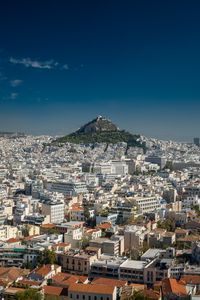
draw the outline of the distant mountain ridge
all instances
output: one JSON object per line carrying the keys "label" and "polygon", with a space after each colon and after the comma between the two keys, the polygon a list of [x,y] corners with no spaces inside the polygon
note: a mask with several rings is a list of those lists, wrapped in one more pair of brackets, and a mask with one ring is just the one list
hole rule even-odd
{"label": "distant mountain ridge", "polygon": [[0,131],[0,137],[21,137],[25,136],[25,133],[17,132],[8,132]]}
{"label": "distant mountain ridge", "polygon": [[68,142],[78,144],[92,144],[99,143],[116,144],[122,142],[127,143],[127,147],[140,147],[145,149],[145,144],[140,141],[140,135],[135,135],[128,132],[124,130],[120,130],[112,121],[102,116],[99,116],[82,126],[75,132],[65,136],[58,139],[52,142],[55,144],[63,144]]}

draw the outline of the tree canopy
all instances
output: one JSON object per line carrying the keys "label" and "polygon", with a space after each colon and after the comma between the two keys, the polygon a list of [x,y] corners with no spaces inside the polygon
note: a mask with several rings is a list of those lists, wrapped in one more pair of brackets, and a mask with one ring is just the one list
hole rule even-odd
{"label": "tree canopy", "polygon": [[19,300],[42,300],[42,294],[36,290],[34,289],[26,289],[22,292],[18,292],[16,295],[16,299]]}
{"label": "tree canopy", "polygon": [[40,255],[38,258],[38,262],[40,265],[47,264],[54,264],[56,261],[56,256],[55,252],[51,250],[45,249]]}
{"label": "tree canopy", "polygon": [[157,227],[160,228],[168,230],[166,231],[174,232],[176,227],[175,220],[170,219],[166,219],[161,221],[160,219],[157,223]]}

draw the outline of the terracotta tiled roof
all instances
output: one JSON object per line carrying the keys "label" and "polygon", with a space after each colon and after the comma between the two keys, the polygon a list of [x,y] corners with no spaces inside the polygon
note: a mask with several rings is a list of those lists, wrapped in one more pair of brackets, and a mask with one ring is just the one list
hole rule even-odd
{"label": "terracotta tiled roof", "polygon": [[80,211],[84,211],[83,207],[77,206],[72,206],[70,209],[70,211],[75,211],[73,212]]}
{"label": "terracotta tiled roof", "polygon": [[23,280],[19,280],[17,283],[24,285],[33,286],[39,286],[43,283],[39,281],[35,281],[26,279],[21,279]]}
{"label": "terracotta tiled roof", "polygon": [[113,226],[109,223],[103,223],[99,225],[98,224],[97,228],[104,229],[108,229],[112,227]]}
{"label": "terracotta tiled roof", "polygon": [[176,279],[171,279],[167,278],[162,281],[162,289],[163,295],[166,295],[171,293],[177,295],[187,295],[186,286],[182,285],[183,284],[178,283]]}
{"label": "terracotta tiled roof", "polygon": [[24,292],[25,290],[26,289],[12,287],[8,287],[10,288],[6,288],[4,291],[4,294],[9,295],[14,295],[19,292]]}
{"label": "terracotta tiled roof", "polygon": [[87,277],[85,276],[71,275],[70,277],[63,281],[63,285],[64,284],[68,286],[71,286],[71,284],[80,283],[84,283],[87,279]]}
{"label": "terracotta tiled roof", "polygon": [[33,235],[29,236],[23,238],[24,241],[28,241],[31,240],[36,237],[40,235],[38,233],[37,235]]}
{"label": "terracotta tiled roof", "polygon": [[15,280],[23,274],[23,270],[22,269],[13,267],[9,268],[0,267],[0,279],[4,281],[4,280],[9,281],[13,281]]}
{"label": "terracotta tiled roof", "polygon": [[200,275],[185,275],[181,277],[180,283],[189,284],[200,285]]}
{"label": "terracotta tiled roof", "polygon": [[100,284],[109,285],[115,287],[115,286],[117,287],[121,287],[127,285],[127,281],[123,280],[112,279],[106,278],[100,277],[102,278],[95,278],[92,282],[92,284]]}
{"label": "terracotta tiled roof", "polygon": [[10,243],[16,243],[21,241],[19,239],[11,238],[9,239],[5,242]]}
{"label": "terracotta tiled roof", "polygon": [[[35,273],[42,276],[46,276],[47,274],[51,272],[52,268],[51,270],[51,265],[49,264],[47,265],[45,265],[34,270],[33,269],[33,273]],[[54,265],[54,269],[55,269],[59,266],[56,265]]]}
{"label": "terracotta tiled roof", "polygon": [[188,233],[188,230],[180,228],[177,228],[175,231],[175,233],[186,234]]}
{"label": "terracotta tiled roof", "polygon": [[68,290],[69,292],[82,293],[99,294],[112,295],[114,291],[115,288],[113,286],[97,284],[78,284],[74,283],[76,284],[71,284]]}
{"label": "terracotta tiled roof", "polygon": [[91,234],[95,232],[99,232],[101,230],[99,228],[93,229],[89,228],[91,229],[88,229],[84,232],[87,234]]}
{"label": "terracotta tiled roof", "polygon": [[44,224],[39,227],[41,228],[48,229],[55,228],[55,225],[51,223],[47,224]]}
{"label": "terracotta tiled roof", "polygon": [[69,243],[60,242],[60,243],[55,244],[54,243],[53,248],[56,247],[66,247],[72,245]]}
{"label": "terracotta tiled roof", "polygon": [[48,285],[44,286],[43,285],[44,294],[47,295],[51,295],[60,296],[63,290],[64,289],[60,287],[50,286],[46,286]]}
{"label": "terracotta tiled roof", "polygon": [[57,274],[52,277],[52,280],[55,282],[60,283],[69,278],[71,275],[67,273],[66,273],[61,272]]}
{"label": "terracotta tiled roof", "polygon": [[200,239],[200,235],[195,236],[193,235],[189,235],[191,236],[187,236],[183,238],[180,238],[176,241],[188,242],[199,241]]}

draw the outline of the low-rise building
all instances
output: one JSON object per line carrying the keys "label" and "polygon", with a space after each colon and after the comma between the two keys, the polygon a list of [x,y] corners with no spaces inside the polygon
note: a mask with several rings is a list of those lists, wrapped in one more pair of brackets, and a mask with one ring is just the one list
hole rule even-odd
{"label": "low-rise building", "polygon": [[95,261],[97,260],[97,255],[94,253],[87,253],[82,250],[81,251],[71,250],[70,251],[63,253],[57,253],[57,258],[58,262],[62,267],[62,271],[64,272],[68,272],[72,274],[86,275],[89,273],[91,264]]}
{"label": "low-rise building", "polygon": [[103,285],[95,284],[84,284],[74,283],[76,284],[71,284],[68,290],[68,295],[70,299],[75,300],[79,299],[90,300],[116,300],[117,298],[117,292],[116,287],[114,287],[111,285],[107,285],[101,284]]}

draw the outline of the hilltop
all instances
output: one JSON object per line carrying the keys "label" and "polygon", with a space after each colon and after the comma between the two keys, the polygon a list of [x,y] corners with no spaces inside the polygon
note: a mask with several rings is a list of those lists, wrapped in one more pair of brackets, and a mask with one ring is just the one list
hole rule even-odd
{"label": "hilltop", "polygon": [[140,135],[132,134],[124,130],[120,130],[112,121],[101,116],[96,117],[96,118],[82,126],[75,132],[65,136],[57,139],[53,143],[60,144],[69,142],[70,143],[80,144],[78,143],[88,144],[101,143],[114,144],[122,142],[126,142],[128,147],[140,147],[145,148],[145,144],[139,141]]}
{"label": "hilltop", "polygon": [[112,123],[112,121],[101,116],[99,116],[94,119],[81,127],[81,128],[76,131],[77,134],[82,133],[90,133],[103,132],[107,132],[111,131],[114,132],[119,131],[119,130],[116,125]]}

